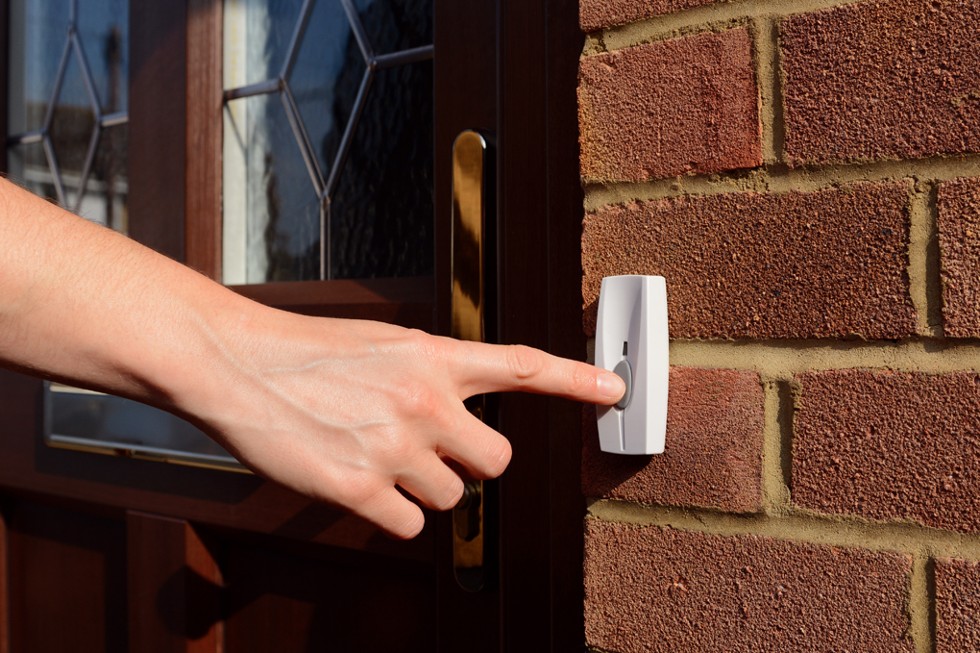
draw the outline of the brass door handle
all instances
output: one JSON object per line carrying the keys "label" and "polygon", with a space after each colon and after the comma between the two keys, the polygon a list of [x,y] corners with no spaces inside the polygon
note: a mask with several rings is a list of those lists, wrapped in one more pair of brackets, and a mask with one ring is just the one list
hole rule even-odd
{"label": "brass door handle", "polygon": [[[485,340],[485,255],[488,188],[487,181],[489,172],[487,140],[475,130],[465,130],[458,135],[453,146],[452,267],[451,318],[451,335],[456,338],[481,342]],[[484,484],[481,480],[467,483],[463,498],[453,511],[453,557],[455,578],[462,588],[469,591],[478,591],[486,585],[486,545]],[[485,401],[481,395],[465,401],[470,412],[482,420],[485,416]]]}

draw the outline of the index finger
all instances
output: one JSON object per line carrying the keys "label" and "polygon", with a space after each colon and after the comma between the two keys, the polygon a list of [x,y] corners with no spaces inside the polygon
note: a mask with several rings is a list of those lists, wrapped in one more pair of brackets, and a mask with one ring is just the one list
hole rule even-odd
{"label": "index finger", "polygon": [[618,402],[625,392],[625,383],[616,374],[585,363],[557,357],[537,349],[521,345],[495,345],[473,342],[458,341],[457,348],[451,355],[449,366],[464,397],[490,392],[517,391],[553,395],[584,402],[610,405]]}

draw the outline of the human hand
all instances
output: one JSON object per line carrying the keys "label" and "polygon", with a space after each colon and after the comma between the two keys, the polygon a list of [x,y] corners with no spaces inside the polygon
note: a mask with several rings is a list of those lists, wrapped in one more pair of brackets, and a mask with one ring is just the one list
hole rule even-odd
{"label": "human hand", "polygon": [[512,390],[553,394],[583,401],[612,404],[626,391],[619,377],[582,363],[558,359],[536,350],[455,341],[380,323],[305,317],[264,307],[121,235],[78,218],[0,178],[0,365],[149,403],[191,419],[253,470],[311,497],[341,505],[399,537],[413,537],[423,526],[423,512],[395,488],[400,487],[434,509],[454,507],[463,492],[463,482],[451,466],[455,464],[477,479],[501,475],[512,455],[508,441],[465,411],[462,400],[476,394]]}
{"label": "human hand", "polygon": [[205,401],[191,412],[200,418],[211,435],[254,471],[313,498],[341,505],[399,538],[412,538],[423,529],[423,511],[395,488],[399,486],[426,506],[440,511],[454,507],[462,495],[464,483],[448,462],[453,461],[476,480],[498,477],[511,458],[511,446],[504,437],[474,417],[463,407],[463,400],[477,394],[506,391],[545,393],[591,403],[614,404],[626,389],[618,376],[583,363],[562,359],[523,346],[499,346],[453,340],[378,322],[311,318],[271,310],[239,330],[234,346],[223,348],[223,356],[234,372],[221,398]]}

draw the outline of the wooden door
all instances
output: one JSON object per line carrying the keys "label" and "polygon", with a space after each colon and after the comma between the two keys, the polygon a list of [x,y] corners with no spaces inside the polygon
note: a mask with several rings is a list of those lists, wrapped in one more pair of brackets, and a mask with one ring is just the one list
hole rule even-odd
{"label": "wooden door", "polygon": [[[579,490],[580,419],[578,406],[562,401],[518,395],[495,398],[491,418],[514,445],[514,461],[504,477],[489,488],[490,579],[483,590],[471,593],[457,586],[452,567],[452,527],[449,515],[429,515],[427,528],[412,542],[393,542],[353,517],[311,502],[253,476],[49,448],[41,439],[42,385],[38,382],[5,372],[0,377],[0,412],[5,418],[0,457],[0,651],[320,651],[564,651],[582,649],[581,602],[582,499]],[[385,319],[434,331],[447,332],[451,143],[462,129],[478,129],[494,143],[496,223],[492,225],[492,333],[495,341],[528,343],[569,357],[581,357],[578,237],[582,210],[577,170],[574,87],[580,39],[575,1],[437,0],[434,7],[435,185],[434,270],[430,278],[342,280],[255,284],[239,289],[260,301],[308,313]],[[221,269],[221,116],[225,100],[220,73],[221,3],[214,0],[130,2],[131,56],[129,123],[130,234],[217,278]]]}

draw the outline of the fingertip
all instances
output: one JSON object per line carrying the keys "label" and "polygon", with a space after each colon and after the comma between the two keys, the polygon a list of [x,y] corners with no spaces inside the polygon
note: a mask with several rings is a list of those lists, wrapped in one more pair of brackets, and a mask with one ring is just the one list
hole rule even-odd
{"label": "fingertip", "polygon": [[488,463],[485,471],[488,479],[492,479],[497,478],[502,475],[510,463],[512,456],[512,447],[510,443],[506,438],[499,436],[496,440],[494,449],[488,456]]}
{"label": "fingertip", "polygon": [[599,373],[596,382],[596,386],[598,397],[597,403],[605,405],[611,405],[616,403],[622,398],[626,391],[625,382],[616,373],[605,371]]}
{"label": "fingertip", "polygon": [[407,498],[395,487],[387,487],[375,497],[373,501],[353,505],[353,510],[361,516],[374,524],[390,537],[394,539],[407,540],[414,538],[422,531],[425,523],[424,513],[419,506]]}
{"label": "fingertip", "polygon": [[407,517],[406,521],[390,532],[395,538],[403,540],[409,540],[414,538],[420,534],[424,527],[425,523],[424,512],[417,506],[410,503],[413,509],[411,515]]}

